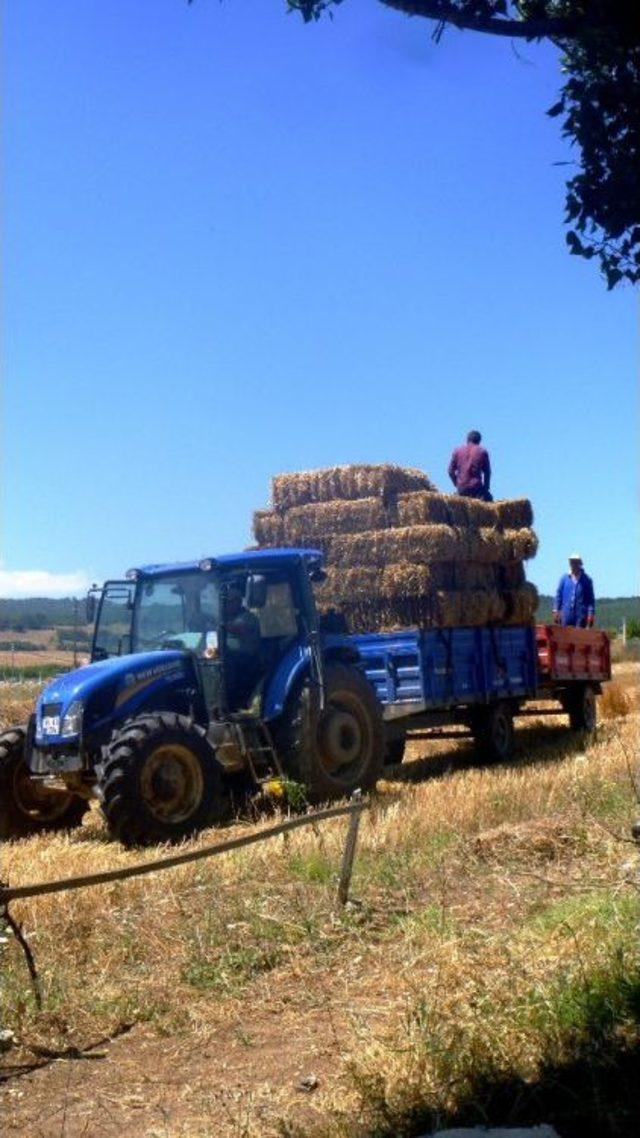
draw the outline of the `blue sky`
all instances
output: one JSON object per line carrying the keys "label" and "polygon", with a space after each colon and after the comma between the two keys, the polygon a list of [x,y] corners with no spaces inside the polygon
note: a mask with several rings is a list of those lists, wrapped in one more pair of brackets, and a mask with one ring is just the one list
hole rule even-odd
{"label": "blue sky", "polygon": [[602,596],[637,593],[637,305],[631,288],[608,293],[594,265],[567,255],[561,221],[568,151],[557,122],[543,115],[558,93],[559,67],[556,51],[449,31],[437,47],[424,20],[409,20],[370,0],[347,0],[333,19],[309,27],[285,12],[284,0],[55,0],[5,2],[5,165],[3,469],[0,593],[68,593],[137,564],[233,550],[249,543],[251,511],[268,503],[270,476],[279,471],[359,461],[420,465],[444,489],[449,453],[472,426],[481,430],[492,455],[496,497],[530,496],[541,549],[528,574],[544,592],[553,589],[570,550],[579,548]]}

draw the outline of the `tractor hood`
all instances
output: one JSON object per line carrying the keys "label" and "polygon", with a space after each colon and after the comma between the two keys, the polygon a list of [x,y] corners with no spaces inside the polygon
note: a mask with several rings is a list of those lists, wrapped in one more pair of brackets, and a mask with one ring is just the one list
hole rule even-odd
{"label": "tractor hood", "polygon": [[69,741],[79,736],[90,718],[92,727],[99,727],[101,722],[114,716],[120,718],[134,713],[156,690],[183,680],[191,674],[193,665],[187,653],[177,650],[163,650],[115,657],[94,663],[57,677],[40,692],[36,705],[35,737],[37,745],[50,745]]}

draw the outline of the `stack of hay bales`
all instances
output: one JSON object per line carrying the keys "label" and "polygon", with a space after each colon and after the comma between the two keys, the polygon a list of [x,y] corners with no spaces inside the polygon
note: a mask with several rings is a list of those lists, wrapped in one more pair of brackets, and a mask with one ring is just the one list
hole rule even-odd
{"label": "stack of hay bales", "polygon": [[537,545],[531,505],[525,498],[491,503],[439,493],[424,473],[390,465],[366,466],[355,465],[275,476],[273,480],[273,508],[254,513],[254,535],[259,546],[309,546],[325,552],[327,578],[315,588],[320,612],[338,611],[343,614],[351,631],[384,631],[415,624],[430,627],[500,623],[529,623],[533,618],[538,601],[536,588],[525,580],[524,561],[536,555]]}

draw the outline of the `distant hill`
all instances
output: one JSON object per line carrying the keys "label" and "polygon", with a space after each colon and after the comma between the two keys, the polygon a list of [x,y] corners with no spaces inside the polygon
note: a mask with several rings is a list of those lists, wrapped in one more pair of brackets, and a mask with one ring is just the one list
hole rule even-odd
{"label": "distant hill", "polygon": [[[27,599],[0,599],[0,632],[10,631],[21,632],[34,629],[68,627],[74,624],[74,598],[29,598]],[[623,621],[640,621],[640,596],[597,599],[597,622],[600,626],[611,629],[620,629]],[[552,596],[541,595],[537,618],[543,622],[550,619],[552,610]],[[84,624],[84,604],[82,599],[79,604],[78,619],[80,624]]]}
{"label": "distant hill", "polygon": [[[0,599],[0,631],[16,631],[20,632],[32,629],[55,628],[73,625],[74,619],[74,598],[26,598],[24,599]],[[80,623],[84,623],[84,604],[82,600],[78,603],[78,618]]]}

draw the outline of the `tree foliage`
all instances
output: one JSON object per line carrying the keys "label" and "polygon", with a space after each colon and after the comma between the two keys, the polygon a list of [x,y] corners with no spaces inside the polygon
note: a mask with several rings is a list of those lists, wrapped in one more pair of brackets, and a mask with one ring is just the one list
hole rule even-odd
{"label": "tree foliage", "polygon": [[[548,40],[560,49],[563,79],[558,101],[548,110],[548,115],[561,117],[562,131],[576,151],[576,172],[567,182],[565,221],[567,225],[566,240],[571,254],[598,259],[609,289],[621,281],[640,282],[640,0],[378,0],[386,6],[410,16],[431,20],[433,36],[438,43],[447,27],[531,41]],[[289,10],[298,12],[306,22],[316,20],[345,0],[286,0]]]}

